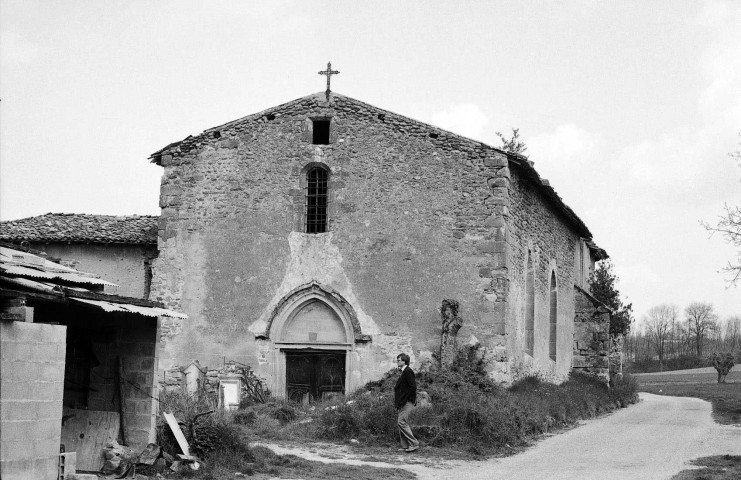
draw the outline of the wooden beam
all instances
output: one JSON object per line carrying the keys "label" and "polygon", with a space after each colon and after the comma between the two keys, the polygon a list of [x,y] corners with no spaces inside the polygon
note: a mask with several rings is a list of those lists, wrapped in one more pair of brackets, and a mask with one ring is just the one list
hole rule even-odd
{"label": "wooden beam", "polygon": [[66,287],[62,287],[67,297],[103,301],[114,303],[130,304],[145,307],[165,308],[163,304],[156,302],[138,298],[121,296],[87,291],[84,292],[70,289]]}

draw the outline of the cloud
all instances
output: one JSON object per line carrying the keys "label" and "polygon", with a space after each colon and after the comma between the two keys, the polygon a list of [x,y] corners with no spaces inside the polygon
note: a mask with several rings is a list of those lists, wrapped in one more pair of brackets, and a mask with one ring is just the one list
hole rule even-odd
{"label": "cloud", "polygon": [[708,81],[708,85],[703,91],[699,99],[700,111],[706,116],[717,115],[717,108],[725,108],[729,95],[739,101],[741,97],[741,33],[741,6],[729,11],[728,6],[710,2],[705,5],[701,18],[700,24],[706,27],[713,38],[707,49],[703,53],[701,63],[701,70]]}
{"label": "cloud", "polygon": [[25,38],[16,31],[6,28],[0,35],[0,64],[4,67],[9,67],[13,65],[29,63],[35,60],[39,53],[39,48],[29,40]]}
{"label": "cloud", "polygon": [[452,104],[445,110],[437,112],[431,115],[431,123],[439,127],[470,138],[480,140],[491,137],[485,129],[490,123],[489,119],[479,106],[471,103],[463,103],[461,104]]}
{"label": "cloud", "polygon": [[618,288],[619,290],[621,285],[641,285],[645,286],[650,285],[656,285],[661,281],[660,277],[652,267],[647,264],[639,263],[632,264],[625,265],[615,264],[615,272],[619,279]]}
{"label": "cloud", "polygon": [[599,150],[602,142],[599,136],[591,133],[573,124],[560,125],[551,133],[538,135],[527,140],[528,152],[534,160],[543,159],[556,164],[560,167],[572,167],[592,161]]}

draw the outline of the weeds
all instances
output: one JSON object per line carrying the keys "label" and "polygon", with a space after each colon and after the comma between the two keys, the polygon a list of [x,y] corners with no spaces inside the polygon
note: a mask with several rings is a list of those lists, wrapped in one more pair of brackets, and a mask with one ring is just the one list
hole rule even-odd
{"label": "weeds", "polygon": [[[463,448],[478,455],[527,444],[532,438],[557,428],[569,426],[580,420],[593,417],[637,401],[637,384],[628,374],[617,380],[610,389],[601,380],[585,374],[573,373],[566,382],[556,385],[535,377],[523,378],[507,389],[490,381],[476,348],[469,348],[462,351],[449,368],[433,367],[418,373],[418,388],[429,393],[430,405],[416,408],[411,415],[413,430],[426,443],[433,446]],[[300,414],[311,420],[301,433],[305,438],[323,440],[338,440],[361,439],[366,445],[387,445],[396,441],[396,411],[393,407],[393,389],[398,373],[390,371],[380,380],[368,383],[364,388],[349,397],[349,402],[337,401],[318,404]]]}

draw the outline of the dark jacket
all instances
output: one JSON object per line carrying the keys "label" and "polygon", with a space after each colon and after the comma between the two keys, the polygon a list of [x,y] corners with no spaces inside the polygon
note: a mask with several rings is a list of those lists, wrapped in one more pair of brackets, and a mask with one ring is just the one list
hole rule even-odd
{"label": "dark jacket", "polygon": [[416,385],[415,374],[409,366],[406,366],[399,377],[394,388],[394,403],[396,408],[400,409],[408,402],[416,405],[416,397],[417,389]]}

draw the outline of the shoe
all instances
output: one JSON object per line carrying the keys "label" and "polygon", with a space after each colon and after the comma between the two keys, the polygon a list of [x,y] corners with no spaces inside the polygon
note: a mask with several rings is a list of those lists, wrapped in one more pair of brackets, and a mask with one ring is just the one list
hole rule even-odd
{"label": "shoe", "polygon": [[411,446],[403,451],[410,453],[415,451],[420,447],[418,446]]}

